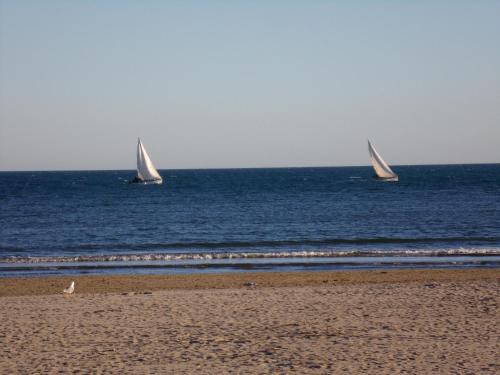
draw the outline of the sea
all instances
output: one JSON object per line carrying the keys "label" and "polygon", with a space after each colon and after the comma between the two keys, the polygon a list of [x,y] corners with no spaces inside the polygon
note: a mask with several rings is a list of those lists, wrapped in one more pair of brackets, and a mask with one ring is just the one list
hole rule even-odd
{"label": "sea", "polygon": [[209,273],[261,271],[466,268],[498,268],[500,264],[500,164],[399,166],[392,168],[399,176],[399,183],[374,180],[372,167],[277,168],[189,170],[159,170],[165,182],[161,185],[128,184],[135,174],[132,170],[96,171],[0,172],[0,277],[93,274],[146,274]]}

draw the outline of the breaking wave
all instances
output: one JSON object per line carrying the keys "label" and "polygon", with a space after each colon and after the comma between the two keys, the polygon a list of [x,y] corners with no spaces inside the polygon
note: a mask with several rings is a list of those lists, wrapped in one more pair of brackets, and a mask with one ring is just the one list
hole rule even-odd
{"label": "breaking wave", "polygon": [[18,256],[0,257],[0,263],[65,263],[70,262],[74,263],[85,262],[128,262],[161,261],[179,261],[188,260],[201,261],[220,260],[243,259],[268,259],[272,258],[276,259],[297,258],[331,258],[354,257],[424,257],[467,256],[500,256],[500,248],[456,248],[454,249],[409,249],[388,251],[378,250],[357,250],[335,251],[300,251],[258,252],[217,252],[205,253],[201,252],[193,253],[159,253],[125,254],[91,255],[63,256],[52,256],[48,257],[40,256]]}

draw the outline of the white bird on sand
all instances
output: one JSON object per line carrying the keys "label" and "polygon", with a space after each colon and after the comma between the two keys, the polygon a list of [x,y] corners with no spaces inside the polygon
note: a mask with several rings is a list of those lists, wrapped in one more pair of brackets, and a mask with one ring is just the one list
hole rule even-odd
{"label": "white bird on sand", "polygon": [[75,283],[76,282],[72,281],[69,287],[63,290],[63,293],[68,294],[73,294],[74,292],[75,287]]}

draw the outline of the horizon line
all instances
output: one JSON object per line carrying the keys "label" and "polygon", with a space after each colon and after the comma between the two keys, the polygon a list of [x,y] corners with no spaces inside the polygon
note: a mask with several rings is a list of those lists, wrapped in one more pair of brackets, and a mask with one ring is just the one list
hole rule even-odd
{"label": "horizon line", "polygon": [[[366,165],[329,165],[307,166],[282,166],[274,167],[270,166],[248,167],[229,167],[185,168],[156,168],[160,171],[195,170],[228,170],[251,169],[290,169],[335,168],[351,168],[372,167],[368,164]],[[135,168],[127,169],[119,168],[117,169],[46,169],[32,170],[28,169],[16,170],[0,170],[0,173],[19,172],[95,172],[102,171],[100,172],[113,171],[135,171]],[[472,163],[434,163],[412,164],[391,164],[391,167],[426,166],[474,165],[500,165],[500,162],[474,162]]]}

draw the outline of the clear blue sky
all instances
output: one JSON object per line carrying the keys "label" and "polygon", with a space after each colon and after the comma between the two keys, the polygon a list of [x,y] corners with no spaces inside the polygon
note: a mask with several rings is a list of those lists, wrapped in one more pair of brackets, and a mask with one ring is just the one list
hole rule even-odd
{"label": "clear blue sky", "polygon": [[500,1],[367,1],[63,1],[0,1],[0,170],[109,169],[134,169],[136,138],[140,135],[158,168],[181,168],[367,165],[368,161],[366,141],[369,137],[390,164],[500,162]]}

